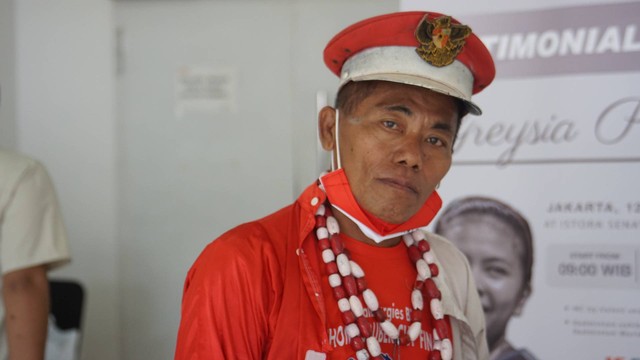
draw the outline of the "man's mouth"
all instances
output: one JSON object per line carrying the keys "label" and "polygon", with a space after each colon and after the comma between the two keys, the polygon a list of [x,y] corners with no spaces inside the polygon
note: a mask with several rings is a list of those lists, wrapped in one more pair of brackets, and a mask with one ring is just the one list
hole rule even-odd
{"label": "man's mouth", "polygon": [[416,195],[418,194],[417,188],[409,181],[399,178],[380,178],[378,180],[386,185],[390,186],[409,193]]}

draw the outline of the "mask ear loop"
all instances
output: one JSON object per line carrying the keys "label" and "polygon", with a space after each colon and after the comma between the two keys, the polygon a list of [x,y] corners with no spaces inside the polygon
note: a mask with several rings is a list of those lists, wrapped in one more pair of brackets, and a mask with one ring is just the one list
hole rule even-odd
{"label": "mask ear loop", "polygon": [[[331,161],[332,172],[333,171],[334,171],[341,168],[340,150],[339,137],[339,111],[340,110],[336,109],[335,133],[336,144],[335,155],[336,156],[332,156]],[[336,165],[336,159],[337,161],[337,168]]]}

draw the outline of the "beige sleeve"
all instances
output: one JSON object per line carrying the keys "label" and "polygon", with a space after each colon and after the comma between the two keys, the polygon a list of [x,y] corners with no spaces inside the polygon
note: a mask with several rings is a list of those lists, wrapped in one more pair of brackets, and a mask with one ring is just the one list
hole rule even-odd
{"label": "beige sleeve", "polygon": [[52,183],[45,168],[37,162],[33,161],[22,172],[13,188],[7,189],[10,193],[0,224],[0,256],[1,272],[5,274],[11,271],[44,264],[51,267],[67,262],[70,258],[66,232],[56,194]]}

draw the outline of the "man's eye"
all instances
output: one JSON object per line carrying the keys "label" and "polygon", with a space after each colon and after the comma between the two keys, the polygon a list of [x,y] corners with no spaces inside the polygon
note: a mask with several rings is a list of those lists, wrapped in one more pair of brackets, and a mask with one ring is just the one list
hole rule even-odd
{"label": "man's eye", "polygon": [[382,123],[384,127],[391,129],[395,129],[399,126],[398,125],[395,121],[388,120],[384,120]]}
{"label": "man's eye", "polygon": [[428,137],[427,140],[428,143],[432,145],[441,146],[445,145],[444,144],[442,140],[440,138],[436,137]]}

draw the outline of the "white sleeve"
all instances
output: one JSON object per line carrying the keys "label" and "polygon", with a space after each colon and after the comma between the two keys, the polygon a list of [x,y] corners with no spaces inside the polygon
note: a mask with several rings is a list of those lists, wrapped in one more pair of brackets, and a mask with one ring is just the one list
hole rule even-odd
{"label": "white sleeve", "polygon": [[45,264],[49,267],[53,267],[69,261],[70,257],[66,233],[55,191],[45,168],[37,162],[33,161],[24,170],[13,187],[5,190],[10,192],[4,211],[0,219],[0,269],[3,274],[15,270]]}

